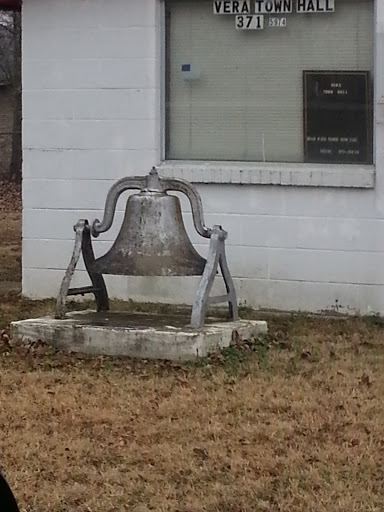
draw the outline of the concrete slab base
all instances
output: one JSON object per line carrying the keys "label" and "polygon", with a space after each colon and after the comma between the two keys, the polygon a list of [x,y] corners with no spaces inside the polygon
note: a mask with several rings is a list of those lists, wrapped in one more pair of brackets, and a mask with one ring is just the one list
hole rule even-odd
{"label": "concrete slab base", "polygon": [[186,328],[189,318],[182,315],[171,315],[137,314],[121,312],[96,313],[89,311],[69,313],[65,319],[60,320],[48,317],[18,321],[11,324],[11,335],[14,342],[28,343],[40,340],[47,343],[57,349],[95,355],[125,356],[138,358],[183,361],[196,359],[229,346],[234,338],[248,339],[267,332],[267,325],[266,321],[241,320],[234,322],[227,322],[212,318],[207,319],[206,325],[200,329]]}

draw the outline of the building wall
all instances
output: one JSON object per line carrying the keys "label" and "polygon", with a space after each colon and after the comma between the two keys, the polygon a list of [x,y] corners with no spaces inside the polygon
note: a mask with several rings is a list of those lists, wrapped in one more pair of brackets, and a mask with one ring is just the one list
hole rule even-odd
{"label": "building wall", "polygon": [[[26,296],[38,298],[55,296],[73,248],[73,225],[77,219],[101,217],[107,191],[115,180],[125,175],[143,174],[161,161],[161,85],[162,58],[161,49],[161,0],[114,0],[95,2],[91,0],[26,0],[23,5],[23,141],[24,147],[23,291]],[[240,300],[254,307],[314,311],[335,309],[341,312],[384,312],[384,106],[377,94],[375,134],[376,154],[376,181],[374,189],[226,184],[199,184],[207,224],[220,223],[229,231],[228,257]],[[192,300],[196,278],[119,278],[109,277],[111,297],[151,301],[188,302]],[[125,202],[120,200],[114,229],[95,245],[99,255],[107,248],[117,231]],[[376,28],[378,41],[384,40],[384,4],[377,2]],[[183,202],[189,230],[194,241],[201,243],[191,229],[187,204]],[[74,284],[87,283],[86,273],[79,271]],[[198,245],[203,254],[207,247]],[[384,46],[377,43],[377,53]]]}

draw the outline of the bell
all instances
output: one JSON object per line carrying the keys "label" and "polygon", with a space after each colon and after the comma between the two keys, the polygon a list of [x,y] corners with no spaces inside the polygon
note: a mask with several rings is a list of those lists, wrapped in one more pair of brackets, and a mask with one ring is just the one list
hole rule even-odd
{"label": "bell", "polygon": [[199,255],[193,246],[187,234],[183,221],[179,198],[159,190],[152,190],[144,189],[138,194],[131,195],[128,199],[124,219],[119,234],[110,250],[103,256],[94,261],[90,271],[102,274],[107,274],[141,276],[175,276],[202,275],[207,261]]}
{"label": "bell", "polygon": [[[203,327],[207,309],[210,304],[228,303],[230,316],[234,320],[238,320],[238,312],[235,288],[227,264],[225,252],[225,241],[228,233],[218,224],[209,229],[205,226],[200,195],[193,185],[184,180],[159,177],[155,168],[146,177],[136,176],[123,178],[115,183],[108,192],[102,222],[95,218],[91,227],[87,219],[80,219],[74,227],[76,235],[72,256],[61,285],[56,304],[56,318],[64,318],[67,297],[75,295],[94,294],[98,311],[107,311],[109,307],[108,293],[103,274],[135,276],[184,276],[201,275],[192,309],[190,327]],[[128,198],[124,219],[119,233],[111,249],[104,255],[95,260],[92,239],[109,230],[112,226],[119,196],[125,191],[134,189],[141,191]],[[200,236],[210,240],[207,259],[202,258],[194,248],[185,230],[179,199],[173,195],[168,195],[167,190],[182,193],[189,199],[195,229]],[[81,254],[92,285],[70,288],[70,283]],[[210,296],[210,292],[219,267],[226,287],[226,294],[218,296]]]}

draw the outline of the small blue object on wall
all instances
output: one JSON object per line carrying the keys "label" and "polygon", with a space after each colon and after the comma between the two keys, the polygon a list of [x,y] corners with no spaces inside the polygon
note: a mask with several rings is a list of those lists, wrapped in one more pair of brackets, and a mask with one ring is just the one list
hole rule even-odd
{"label": "small blue object on wall", "polygon": [[186,81],[198,80],[200,77],[200,71],[199,66],[193,63],[190,63],[186,64],[181,64],[181,71],[183,79]]}

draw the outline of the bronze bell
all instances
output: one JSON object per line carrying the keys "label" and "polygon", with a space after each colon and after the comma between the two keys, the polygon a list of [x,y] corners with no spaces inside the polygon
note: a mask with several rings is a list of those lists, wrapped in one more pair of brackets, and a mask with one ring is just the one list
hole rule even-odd
{"label": "bronze bell", "polygon": [[[218,224],[209,229],[205,226],[200,195],[193,185],[181,179],[159,177],[155,168],[146,176],[125,177],[116,182],[108,192],[102,223],[96,218],[91,227],[87,219],[80,219],[74,227],[76,234],[74,247],[71,259],[61,285],[56,304],[56,318],[65,317],[65,305],[68,296],[94,293],[98,311],[105,311],[109,309],[109,298],[103,274],[135,276],[184,276],[201,275],[192,310],[190,327],[203,327],[208,305],[228,302],[230,317],[235,321],[238,317],[238,312],[235,288],[227,264],[225,250],[226,232]],[[111,249],[103,256],[95,259],[91,237],[97,237],[111,228],[115,214],[118,199],[123,192],[130,189],[139,190],[138,194],[131,195],[128,199],[124,219],[119,233]],[[183,193],[190,202],[194,226],[198,234],[209,241],[207,261],[198,254],[187,235],[183,221],[179,199],[174,195],[167,195],[168,190]],[[92,285],[70,289],[70,284],[81,253]],[[210,292],[219,267],[226,287],[226,294],[218,296],[211,296]]]}
{"label": "bronze bell", "polygon": [[193,246],[186,232],[183,220],[179,198],[173,195],[169,195],[152,184],[151,189],[145,188],[138,194],[131,195],[128,199],[123,223],[115,242],[107,254],[96,260],[91,269],[92,271],[103,274],[110,274],[140,276],[174,276],[201,275],[207,261],[199,255]]}

